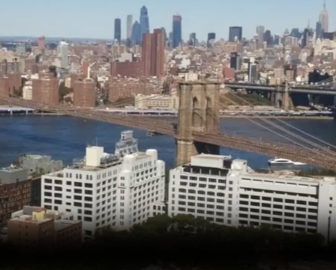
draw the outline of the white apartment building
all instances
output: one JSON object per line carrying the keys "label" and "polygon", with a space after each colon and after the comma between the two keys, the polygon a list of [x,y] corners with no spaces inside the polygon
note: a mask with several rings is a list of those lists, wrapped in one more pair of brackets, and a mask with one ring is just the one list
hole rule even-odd
{"label": "white apartment building", "polygon": [[42,207],[48,209],[73,215],[75,220],[82,220],[83,238],[92,238],[97,229],[105,227],[112,227],[116,229],[127,229],[136,224],[145,222],[148,218],[165,211],[164,201],[165,163],[158,159],[157,150],[148,150],[144,152],[128,152],[132,149],[137,149],[131,132],[123,132],[121,141],[117,145],[122,146],[121,150],[116,147],[116,153],[129,153],[125,155],[113,155],[104,153],[104,147],[86,147],[86,156],[83,163],[78,163],[71,167],[43,176],[41,186]]}
{"label": "white apartment building", "polygon": [[231,157],[203,154],[192,157],[190,164],[178,167],[170,171],[168,210],[169,217],[181,214],[189,214],[219,224],[236,227],[246,226],[258,227],[264,225],[287,232],[320,233],[328,240],[336,239],[336,178],[317,178],[299,177],[292,174],[266,174],[256,173],[249,169],[245,160],[231,160]]}

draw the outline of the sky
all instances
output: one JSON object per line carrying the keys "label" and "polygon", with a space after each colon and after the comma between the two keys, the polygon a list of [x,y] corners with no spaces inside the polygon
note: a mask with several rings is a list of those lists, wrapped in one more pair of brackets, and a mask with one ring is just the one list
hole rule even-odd
{"label": "sky", "polygon": [[[151,30],[164,26],[169,34],[172,27],[172,15],[177,14],[182,15],[182,27],[183,39],[188,40],[190,32],[196,32],[198,40],[206,40],[207,32],[215,32],[218,38],[228,39],[228,26],[243,26],[243,37],[250,38],[255,34],[256,25],[263,25],[275,34],[282,34],[286,28],[298,27],[302,29],[309,24],[314,27],[323,7],[323,0],[0,0],[1,7],[0,24],[0,36],[33,36],[62,37],[67,38],[74,37],[112,39],[114,34],[114,18],[122,18],[122,38],[126,37],[126,16],[131,13],[135,19],[139,21],[140,9],[144,4],[148,9]],[[327,0],[327,8],[329,12],[329,31],[336,31],[336,0]]]}

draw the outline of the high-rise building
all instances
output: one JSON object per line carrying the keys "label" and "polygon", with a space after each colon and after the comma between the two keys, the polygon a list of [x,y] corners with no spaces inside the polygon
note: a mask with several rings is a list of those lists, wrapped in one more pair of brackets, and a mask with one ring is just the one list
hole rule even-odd
{"label": "high-rise building", "polygon": [[229,156],[207,155],[203,154],[192,157],[190,163],[171,170],[168,195],[168,216],[185,215],[190,215],[223,225],[237,227],[252,227],[269,226],[274,229],[292,233],[304,233],[313,234],[318,233],[324,236],[326,241],[336,240],[336,218],[333,214],[336,210],[336,178],[315,178],[303,177],[287,174],[264,174],[253,172],[248,168],[246,160],[232,160]]}
{"label": "high-rise building", "polygon": [[67,42],[61,41],[58,46],[57,49],[58,57],[60,61],[60,68],[64,69],[68,69],[70,65],[69,58],[69,45]]}
{"label": "high-rise building", "polygon": [[116,18],[114,22],[114,40],[118,41],[120,44],[121,38],[121,20],[120,18]]}
{"label": "high-rise building", "polygon": [[197,44],[197,40],[196,33],[194,33],[194,32],[190,34],[189,39],[189,43],[188,41],[189,45],[194,46],[198,45]]}
{"label": "high-rise building", "polygon": [[78,80],[74,82],[74,104],[75,106],[86,107],[95,107],[96,103],[95,83],[93,79],[89,78],[87,78],[83,80]]}
{"label": "high-rise building", "polygon": [[255,59],[253,58],[251,58],[248,63],[248,79],[250,83],[254,83],[256,82],[258,73],[257,72],[257,64],[255,63]]}
{"label": "high-rise building", "polygon": [[37,42],[39,49],[43,50],[44,49],[45,49],[46,44],[46,40],[44,36],[42,36],[38,38]]}
{"label": "high-rise building", "polygon": [[143,6],[140,11],[140,21],[141,33],[140,44],[142,41],[143,34],[149,33],[150,31],[149,24],[149,20],[148,11],[146,7],[147,6]]}
{"label": "high-rise building", "polygon": [[239,71],[241,67],[241,57],[237,52],[233,52],[232,54],[231,52],[230,59],[230,68],[235,69],[233,70]]}
{"label": "high-rise building", "polygon": [[127,25],[126,30],[127,28],[126,36],[127,40],[131,40],[132,34],[133,18],[133,16],[132,15],[128,15],[127,18]]}
{"label": "high-rise building", "polygon": [[264,40],[269,48],[271,46],[273,45],[273,40],[274,42],[272,34],[270,30],[266,30],[264,34]]}
{"label": "high-rise building", "polygon": [[263,36],[264,36],[265,28],[264,26],[260,25],[261,26],[257,26],[256,31],[257,37],[259,42],[263,42],[264,41]]}
{"label": "high-rise building", "polygon": [[59,90],[58,81],[54,74],[50,73],[40,73],[38,79],[33,79],[32,82],[32,87],[33,93],[32,97],[33,101],[37,103],[38,104],[43,104],[52,106],[54,105],[58,105],[59,101]]}
{"label": "high-rise building", "polygon": [[212,33],[208,33],[207,46],[209,47],[213,46],[214,41],[215,43],[216,37],[216,33],[210,32]]}
{"label": "high-rise building", "polygon": [[172,36],[172,47],[175,48],[179,46],[181,44],[182,40],[182,17],[179,15],[174,15],[173,18],[173,24],[172,29],[173,27]]}
{"label": "high-rise building", "polygon": [[230,42],[241,41],[242,39],[242,27],[238,26],[233,26],[229,28],[229,40]]}
{"label": "high-rise building", "polygon": [[322,28],[322,26],[320,22],[317,22],[316,25],[316,39],[323,39],[323,36],[324,32]]}
{"label": "high-rise building", "polygon": [[164,33],[162,29],[155,29],[153,34],[148,33],[143,35],[142,50],[142,60],[144,67],[144,76],[155,76],[159,77],[163,76],[164,71],[165,55],[164,51],[165,49]]}
{"label": "high-rise building", "polygon": [[74,220],[82,221],[83,238],[92,238],[97,230],[106,227],[111,227],[117,229],[128,229],[136,224],[141,224],[154,215],[164,213],[165,179],[165,163],[158,159],[158,154],[156,150],[148,150],[144,152],[133,152],[137,150],[132,131],[122,132],[121,141],[116,146],[115,155],[104,153],[104,147],[87,147],[84,161],[75,163],[72,167],[68,167],[61,171],[42,176],[41,186],[42,204],[44,208],[72,215]]}
{"label": "high-rise building", "polygon": [[132,37],[131,35],[132,43],[135,45],[140,45],[141,43],[141,25],[137,22],[139,21],[135,21],[132,28]]}
{"label": "high-rise building", "polygon": [[321,12],[319,17],[319,21],[321,25],[323,33],[324,32],[328,32],[329,26],[329,17],[328,12],[326,8],[326,2],[324,2],[323,10]]}

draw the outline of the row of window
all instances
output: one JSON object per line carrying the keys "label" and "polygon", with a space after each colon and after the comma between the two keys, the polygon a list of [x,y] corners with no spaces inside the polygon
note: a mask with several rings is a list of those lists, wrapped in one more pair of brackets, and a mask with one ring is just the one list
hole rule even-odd
{"label": "row of window", "polygon": [[261,200],[266,201],[270,201],[283,203],[292,204],[306,205],[308,204],[311,206],[318,206],[318,204],[319,203],[310,201],[302,200],[296,199],[298,200],[290,199],[286,199],[275,197],[271,197],[252,195],[245,194],[241,194],[238,196],[242,199]]}

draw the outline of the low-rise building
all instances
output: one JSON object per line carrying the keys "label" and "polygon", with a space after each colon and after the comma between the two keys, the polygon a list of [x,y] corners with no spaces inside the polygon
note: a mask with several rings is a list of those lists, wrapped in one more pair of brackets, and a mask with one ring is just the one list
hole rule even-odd
{"label": "low-rise building", "polygon": [[233,160],[229,157],[213,155],[203,155],[193,156],[190,163],[176,168],[170,171],[169,195],[168,204],[168,215],[173,216],[180,214],[187,214],[203,218],[213,223],[236,227],[253,227],[268,226],[286,232],[300,233],[301,232],[314,234],[318,233],[324,236],[326,240],[336,240],[336,218],[334,214],[336,210],[336,178],[322,178],[299,177],[292,174],[263,174],[250,171],[245,160]]}
{"label": "low-rise building", "polygon": [[158,159],[158,154],[156,150],[148,150],[144,152],[132,152],[132,149],[138,149],[133,146],[135,142],[128,132],[127,136],[122,136],[122,144],[118,144],[122,149],[117,148],[115,155],[104,153],[104,147],[87,147],[85,160],[61,171],[42,176],[42,206],[47,209],[71,214],[75,220],[82,221],[83,229],[83,237],[92,238],[97,230],[106,227],[111,227],[117,229],[128,229],[134,225],[144,222],[150,217],[164,212],[164,198],[165,166],[164,162]]}
{"label": "low-rise building", "polygon": [[177,110],[179,105],[178,98],[177,96],[171,95],[173,96],[167,95],[154,95],[156,94],[149,95],[145,95],[137,94],[135,98],[135,108],[141,110],[146,110],[150,109],[159,110]]}
{"label": "low-rise building", "polygon": [[14,213],[8,223],[8,241],[15,245],[21,246],[42,245],[48,245],[53,244],[65,246],[73,245],[77,245],[81,243],[81,221],[76,221],[63,219],[62,216],[57,213],[49,211],[43,208],[37,207],[26,206],[21,210]]}

